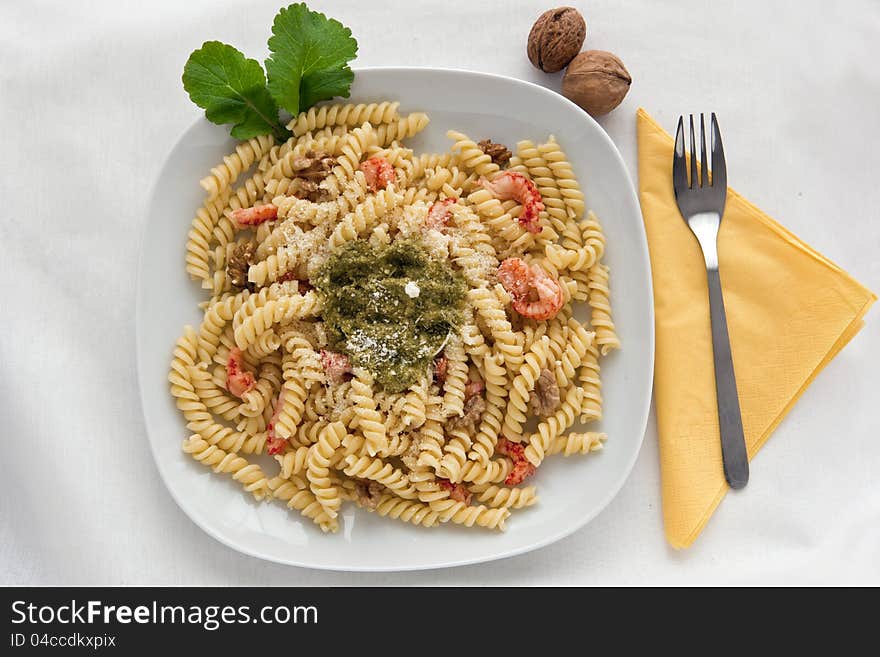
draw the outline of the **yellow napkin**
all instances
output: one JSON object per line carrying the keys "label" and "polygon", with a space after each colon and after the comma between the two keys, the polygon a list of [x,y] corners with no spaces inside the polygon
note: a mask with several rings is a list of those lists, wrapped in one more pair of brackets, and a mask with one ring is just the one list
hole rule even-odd
{"label": "yellow napkin", "polygon": [[[863,326],[863,316],[876,297],[835,264],[815,251],[730,188],[719,237],[720,271],[749,458],[752,459],[815,376]],[[671,174],[673,139],[641,108],[638,112],[639,189],[653,272],[656,325],[656,357],[654,387],[660,447],[664,522],[668,542],[677,549],[692,545],[728,489],[722,470],[705,268],[698,243],[679,214],[674,197]],[[753,481],[773,474],[753,470]]]}

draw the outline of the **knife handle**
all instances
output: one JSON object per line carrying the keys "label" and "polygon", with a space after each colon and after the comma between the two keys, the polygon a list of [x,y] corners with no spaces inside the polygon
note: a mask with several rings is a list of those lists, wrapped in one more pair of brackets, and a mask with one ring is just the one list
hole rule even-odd
{"label": "knife handle", "polygon": [[717,268],[707,268],[716,393],[722,450],[723,467],[726,480],[732,489],[740,489],[746,486],[749,478],[749,466],[735,376],[719,272]]}

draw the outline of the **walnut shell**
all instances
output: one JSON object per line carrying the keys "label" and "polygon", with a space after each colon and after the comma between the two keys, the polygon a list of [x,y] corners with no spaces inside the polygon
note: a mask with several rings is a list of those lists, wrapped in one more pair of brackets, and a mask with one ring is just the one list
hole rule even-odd
{"label": "walnut shell", "polygon": [[527,53],[532,65],[548,73],[552,73],[562,70],[575,56],[580,50],[586,35],[586,24],[583,17],[578,10],[572,7],[561,7],[544,12],[537,20],[530,31],[527,44]]}
{"label": "walnut shell", "polygon": [[632,78],[620,59],[608,51],[590,50],[579,54],[569,64],[562,82],[562,93],[593,116],[607,114],[621,103],[630,88]]}

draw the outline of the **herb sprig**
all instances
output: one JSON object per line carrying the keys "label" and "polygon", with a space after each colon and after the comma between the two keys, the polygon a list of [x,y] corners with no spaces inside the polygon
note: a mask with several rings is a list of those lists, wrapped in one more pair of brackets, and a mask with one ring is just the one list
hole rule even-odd
{"label": "herb sprig", "polygon": [[294,116],[321,101],[337,97],[348,97],[354,76],[348,63],[356,57],[358,47],[350,29],[318,12],[312,11],[302,2],[280,9],[273,22],[272,35],[268,41],[270,56],[265,62],[266,75],[258,61],[247,57],[233,46],[216,41],[209,41],[191,54],[185,65],[182,78],[184,87],[193,102],[205,110],[206,119],[217,124],[232,124],[231,135],[239,140],[270,133],[280,140],[290,135],[279,118],[279,107]]}

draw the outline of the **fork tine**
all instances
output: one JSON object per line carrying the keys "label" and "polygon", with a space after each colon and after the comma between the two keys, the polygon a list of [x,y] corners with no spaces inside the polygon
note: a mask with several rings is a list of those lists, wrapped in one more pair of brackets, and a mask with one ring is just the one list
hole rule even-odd
{"label": "fork tine", "polygon": [[726,165],[722,140],[715,113],[711,113],[711,145],[713,186],[720,186],[721,189],[726,191],[727,184],[726,169]]}
{"label": "fork tine", "polygon": [[673,183],[676,194],[680,190],[686,189],[689,185],[687,167],[685,159],[685,152],[684,131],[683,116],[680,116],[677,127],[673,160]]}
{"label": "fork tine", "polygon": [[709,167],[709,162],[707,158],[706,139],[706,133],[703,113],[700,113],[700,120],[701,153],[700,160],[701,172],[700,185],[702,187],[706,187],[710,185],[708,173]]}
{"label": "fork tine", "polygon": [[696,158],[696,154],[695,131],[693,113],[690,117],[690,188],[694,188],[695,186],[699,186],[699,182],[697,174]]}

